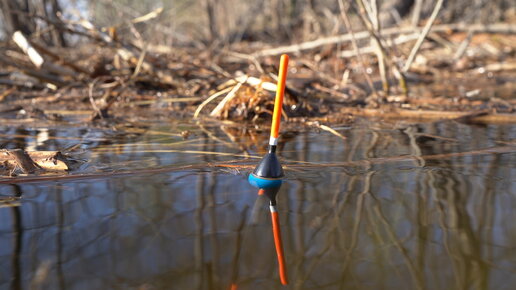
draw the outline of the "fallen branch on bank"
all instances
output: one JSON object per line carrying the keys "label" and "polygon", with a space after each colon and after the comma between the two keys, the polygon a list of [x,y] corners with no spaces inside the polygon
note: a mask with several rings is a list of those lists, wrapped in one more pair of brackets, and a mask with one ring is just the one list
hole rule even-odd
{"label": "fallen branch on bank", "polygon": [[[285,46],[262,50],[253,54],[254,57],[274,56],[286,53],[299,53],[308,50],[317,48],[325,45],[343,43],[352,41],[353,36],[350,33],[336,36],[321,38],[311,41]],[[431,28],[429,32],[465,31],[475,33],[491,33],[512,34],[516,34],[516,26],[512,24],[502,23],[498,23],[494,24],[475,24],[471,25],[461,24],[454,24],[436,25]],[[422,29],[420,28],[406,27],[407,28],[392,27],[394,28],[383,29],[380,34],[382,37],[406,34],[420,33]],[[362,31],[360,32],[355,32],[354,36],[357,40],[369,38],[371,34],[367,31]]]}
{"label": "fallen branch on bank", "polygon": [[356,116],[373,117],[388,119],[409,119],[417,121],[428,121],[451,120],[462,121],[467,119],[468,122],[483,123],[516,123],[516,114],[503,114],[482,112],[481,114],[466,112],[439,111],[421,110],[391,109],[369,109],[345,107],[340,109],[341,113],[351,114]]}

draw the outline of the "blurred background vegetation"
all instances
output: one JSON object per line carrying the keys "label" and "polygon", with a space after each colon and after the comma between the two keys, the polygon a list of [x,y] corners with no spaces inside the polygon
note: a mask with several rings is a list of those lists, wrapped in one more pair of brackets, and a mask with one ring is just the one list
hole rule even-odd
{"label": "blurred background vegetation", "polygon": [[[243,41],[256,41],[279,44],[311,40],[345,32],[346,28],[341,19],[338,0],[275,0],[253,1],[229,0],[97,0],[90,1],[78,0],[0,0],[2,13],[0,25],[1,37],[5,39],[15,31],[20,30],[28,35],[38,34],[47,45],[62,46],[72,45],[81,39],[67,34],[55,24],[64,21],[78,21],[84,18],[103,28],[116,27],[120,37],[137,37],[146,42],[170,46],[195,46],[200,47],[216,44],[225,44]],[[445,0],[437,22],[442,23],[486,23],[515,21],[515,9],[513,0]],[[366,3],[379,11],[378,16],[382,27],[416,25],[427,19],[438,1],[422,0],[379,0]],[[350,14],[354,29],[360,29],[360,23],[356,17],[357,9],[356,1],[344,1],[350,6]],[[161,8],[162,12],[150,21],[132,23],[131,20]]]}

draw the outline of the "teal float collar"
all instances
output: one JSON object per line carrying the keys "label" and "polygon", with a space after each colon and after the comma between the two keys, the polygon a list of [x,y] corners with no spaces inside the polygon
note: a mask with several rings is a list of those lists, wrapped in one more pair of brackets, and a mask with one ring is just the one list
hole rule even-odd
{"label": "teal float collar", "polygon": [[272,188],[281,186],[283,180],[279,179],[268,179],[259,177],[251,173],[248,178],[249,183],[253,186],[262,189]]}

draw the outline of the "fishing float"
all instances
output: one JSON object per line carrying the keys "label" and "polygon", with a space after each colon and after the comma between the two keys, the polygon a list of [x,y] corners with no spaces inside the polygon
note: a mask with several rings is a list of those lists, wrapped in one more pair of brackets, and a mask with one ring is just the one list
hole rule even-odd
{"label": "fishing float", "polygon": [[279,272],[281,282],[284,286],[288,284],[285,260],[282,243],[279,218],[276,206],[276,196],[281,186],[283,180],[284,174],[282,167],[276,155],[284,94],[288,63],[289,59],[288,55],[284,54],[280,57],[280,62],[274,109],[272,117],[272,121],[268,152],[249,176],[248,181],[253,186],[259,188],[259,194],[265,194],[270,200],[270,209],[274,241],[277,255]]}

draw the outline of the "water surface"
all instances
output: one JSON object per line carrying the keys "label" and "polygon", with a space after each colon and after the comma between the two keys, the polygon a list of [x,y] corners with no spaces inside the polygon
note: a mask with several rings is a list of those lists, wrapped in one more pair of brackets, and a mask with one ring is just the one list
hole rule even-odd
{"label": "water surface", "polygon": [[[278,204],[290,284],[285,288],[279,282],[267,200],[245,181],[250,167],[265,150],[268,132],[257,132],[250,126],[234,127],[186,124],[153,124],[143,132],[129,134],[110,129],[74,127],[66,128],[0,127],[2,148],[30,148],[34,150],[72,150],[74,155],[87,161],[77,170],[91,174],[88,178],[20,183],[1,182],[0,188],[0,289],[200,289],[229,289],[234,284],[238,289],[513,289],[516,285],[516,229],[514,225],[516,218],[516,127],[509,125],[474,126],[451,122],[413,125],[359,122],[334,128],[348,138],[344,140],[325,131],[301,128],[286,131],[281,137],[279,155],[286,166],[287,178],[279,193]],[[216,167],[208,165],[236,161],[242,167]],[[186,130],[192,133],[185,140],[178,134]]]}

